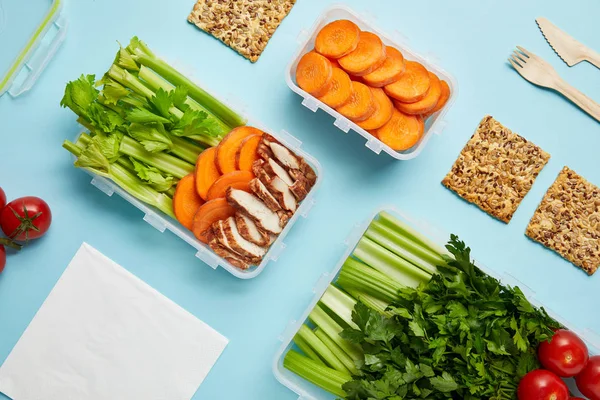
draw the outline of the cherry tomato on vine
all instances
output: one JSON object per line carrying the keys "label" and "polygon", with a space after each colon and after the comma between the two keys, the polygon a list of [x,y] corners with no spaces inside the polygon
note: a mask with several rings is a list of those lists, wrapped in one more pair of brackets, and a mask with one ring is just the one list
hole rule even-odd
{"label": "cherry tomato on vine", "polygon": [[25,241],[42,237],[49,229],[52,219],[52,215],[48,204],[43,200],[37,197],[28,196],[16,199],[8,203],[0,212],[0,227],[6,236],[12,240]]}
{"label": "cherry tomato on vine", "polygon": [[550,341],[545,341],[540,344],[538,348],[538,357],[540,362],[544,368],[562,377],[573,377],[582,371],[587,363],[589,356],[587,346],[576,334],[571,331],[563,329],[560,329],[555,332]]}
{"label": "cherry tomato on vine", "polygon": [[6,264],[6,254],[5,247],[2,245],[0,245],[0,273],[3,271]]}
{"label": "cherry tomato on vine", "polygon": [[6,195],[3,189],[1,187],[0,189],[0,211],[6,204]]}
{"label": "cherry tomato on vine", "polygon": [[575,378],[577,387],[582,394],[591,400],[600,400],[600,355],[590,357],[586,366]]}
{"label": "cherry tomato on vine", "polygon": [[518,385],[517,394],[519,400],[569,400],[569,391],[566,385],[559,376],[547,370],[538,369],[530,372],[523,377]]}

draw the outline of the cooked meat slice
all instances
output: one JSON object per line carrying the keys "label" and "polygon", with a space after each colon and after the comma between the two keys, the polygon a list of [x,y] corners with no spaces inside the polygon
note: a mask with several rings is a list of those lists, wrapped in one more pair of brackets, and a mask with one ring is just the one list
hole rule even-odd
{"label": "cooked meat slice", "polygon": [[257,148],[257,152],[260,157],[265,160],[275,157],[269,145],[263,141],[261,141],[258,146]]}
{"label": "cooked meat slice", "polygon": [[255,257],[250,254],[246,253],[238,252],[237,249],[238,245],[232,240],[232,236],[228,234],[226,221],[221,220],[214,223],[212,228],[215,235],[215,239],[225,248],[239,257],[254,265],[260,263],[261,259],[260,257]]}
{"label": "cooked meat slice", "polygon": [[291,151],[281,144],[273,142],[270,142],[269,146],[276,159],[284,166],[290,169],[300,169],[300,163],[296,155],[291,152]]}
{"label": "cooked meat slice", "polygon": [[283,210],[281,210],[277,212],[277,214],[279,218],[279,223],[282,229],[283,228],[287,225],[287,224],[293,215],[293,213]]}
{"label": "cooked meat slice", "polygon": [[280,210],[281,207],[277,199],[271,194],[267,188],[260,179],[256,178],[250,182],[250,187],[253,193],[261,199],[265,204],[268,208],[275,212]]}
{"label": "cooked meat slice", "polygon": [[209,243],[209,245],[216,255],[223,258],[232,265],[243,270],[247,270],[250,266],[250,262],[246,260],[242,257],[228,249],[224,246],[214,237]]}
{"label": "cooked meat slice", "polygon": [[299,202],[303,200],[304,200],[308,193],[308,191],[307,187],[309,186],[307,180],[302,175],[301,179],[296,180],[296,182],[291,186],[290,187],[290,191],[292,192]]}
{"label": "cooked meat slice", "polygon": [[270,233],[279,234],[282,230],[278,215],[266,206],[264,202],[254,195],[238,189],[228,188],[226,196],[228,203],[233,207],[250,217],[256,223],[258,227]]}
{"label": "cooked meat slice", "polygon": [[284,182],[289,186],[293,186],[294,182],[287,171],[281,166],[278,162],[271,158],[269,158],[262,166],[268,175],[272,177],[277,176]]}
{"label": "cooked meat slice", "polygon": [[276,138],[271,135],[267,133],[265,133],[262,138],[262,141],[269,145],[272,143],[276,143],[281,144]]}
{"label": "cooked meat slice", "polygon": [[237,212],[235,215],[235,219],[237,228],[241,236],[245,239],[257,245],[262,246],[267,246],[270,244],[270,240],[269,235],[265,232],[260,230],[256,225],[252,219],[241,213]]}
{"label": "cooked meat slice", "polygon": [[294,213],[297,207],[297,203],[296,199],[290,190],[290,187],[281,179],[277,175],[271,179],[271,181],[265,185],[269,191],[278,201],[281,207],[285,210],[292,211],[290,212]]}
{"label": "cooked meat slice", "polygon": [[316,182],[317,178],[317,176],[315,172],[311,166],[303,159],[305,158],[301,158],[300,161],[300,170],[304,175],[308,182],[310,186],[309,189],[313,187]]}
{"label": "cooked meat slice", "polygon": [[248,258],[248,259],[259,262],[266,253],[266,248],[257,245],[243,238],[237,228],[234,217],[229,217],[227,220],[223,221],[222,225],[230,248],[236,253]]}

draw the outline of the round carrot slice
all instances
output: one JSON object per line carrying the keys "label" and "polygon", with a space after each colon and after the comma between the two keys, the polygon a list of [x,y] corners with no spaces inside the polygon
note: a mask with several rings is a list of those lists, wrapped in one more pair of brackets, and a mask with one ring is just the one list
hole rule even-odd
{"label": "round carrot slice", "polygon": [[392,102],[382,88],[370,88],[376,105],[376,110],[369,118],[364,121],[356,123],[365,130],[373,130],[379,128],[389,121],[392,116],[393,110],[393,106]]}
{"label": "round carrot slice", "polygon": [[259,144],[262,138],[262,134],[254,134],[245,138],[241,143],[236,153],[236,166],[238,170],[252,172],[252,165],[259,157],[257,150]]}
{"label": "round carrot slice", "polygon": [[386,61],[386,49],[380,38],[376,35],[370,32],[360,32],[360,38],[356,49],[347,55],[337,60],[343,69],[350,74],[358,76],[363,76],[372,72],[381,66]]}
{"label": "round carrot slice", "polygon": [[385,86],[398,80],[405,70],[405,63],[404,58],[400,51],[393,47],[387,45],[386,50],[386,58],[383,64],[378,68],[369,74],[362,77],[365,83],[372,87],[377,87],[377,88]]}
{"label": "round carrot slice", "polygon": [[356,24],[348,20],[338,20],[330,23],[323,27],[319,32],[315,40],[315,48],[317,52],[327,57],[337,59],[353,51],[358,45],[360,30]]}
{"label": "round carrot slice", "polygon": [[246,137],[256,134],[263,135],[262,131],[256,128],[248,126],[240,126],[230,131],[221,141],[217,147],[217,150],[215,156],[215,162],[221,174],[225,174],[237,170],[236,161],[236,154],[241,144]]}
{"label": "round carrot slice", "polygon": [[218,198],[225,197],[228,188],[230,187],[248,192],[251,191],[249,182],[254,178],[254,173],[247,171],[233,171],[222,176],[214,182],[208,192],[208,200],[212,200]]}
{"label": "round carrot slice", "polygon": [[330,62],[333,68],[342,68],[337,60],[338,59],[329,59]]}
{"label": "round carrot slice", "polygon": [[338,112],[351,120],[355,122],[363,121],[370,117],[375,112],[375,104],[372,93],[368,86],[353,80],[351,83],[352,87],[352,93],[349,100],[343,105],[336,109]]}
{"label": "round carrot slice", "polygon": [[425,114],[433,109],[437,104],[441,95],[441,86],[439,78],[433,73],[429,72],[430,86],[426,96],[417,102],[411,103],[405,103],[397,101],[394,102],[397,109],[405,114],[416,115],[420,115]]}
{"label": "round carrot slice", "polygon": [[323,95],[329,90],[332,79],[332,67],[330,61],[325,57],[313,51],[304,55],[299,62],[296,71],[296,81],[299,87],[315,97],[319,97]]}
{"label": "round carrot slice", "polygon": [[197,239],[205,243],[209,243],[209,238],[207,234],[208,229],[210,228],[212,224],[220,220],[224,220],[234,215],[235,215],[235,209],[229,204],[225,198],[220,198],[212,200],[205,203],[199,208],[194,217],[193,224],[193,233]]}
{"label": "round carrot slice", "polygon": [[443,108],[445,106],[449,99],[451,93],[450,90],[449,86],[447,82],[442,80],[441,82],[440,80],[441,90],[441,94],[439,99],[435,107],[431,110],[422,116],[425,118],[427,118]]}
{"label": "round carrot slice", "polygon": [[194,217],[199,208],[204,202],[197,193],[194,174],[189,174],[180,180],[177,185],[173,199],[173,211],[178,221],[189,230],[192,230]]}
{"label": "round carrot slice", "polygon": [[384,143],[396,151],[401,151],[406,150],[413,146],[419,141],[423,134],[424,130],[424,124],[421,117],[404,114],[394,108],[391,119],[384,125],[375,131],[376,136]]}
{"label": "round carrot slice", "polygon": [[409,103],[418,101],[425,97],[430,85],[430,80],[428,71],[420,63],[412,61],[405,61],[406,68],[405,71],[397,81],[385,86],[386,93],[391,97],[402,102]]}
{"label": "round carrot slice", "polygon": [[208,191],[212,185],[221,175],[218,169],[215,161],[216,157],[215,157],[217,149],[216,147],[212,147],[203,151],[199,156],[196,163],[195,174],[195,181],[197,193],[202,199],[206,200]]}
{"label": "round carrot slice", "polygon": [[321,101],[333,108],[339,107],[346,103],[349,100],[352,93],[352,87],[351,80],[347,73],[339,68],[333,68],[333,77],[332,84],[328,92],[324,95],[318,98]]}

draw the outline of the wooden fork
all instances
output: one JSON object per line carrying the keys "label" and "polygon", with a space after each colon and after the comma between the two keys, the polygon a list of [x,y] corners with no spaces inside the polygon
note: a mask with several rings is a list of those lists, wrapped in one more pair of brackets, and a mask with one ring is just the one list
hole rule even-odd
{"label": "wooden fork", "polygon": [[554,90],[560,93],[595,119],[600,122],[600,105],[570,85],[561,78],[551,65],[541,58],[521,47],[518,45],[516,49],[508,60],[518,73],[528,81],[536,85]]}

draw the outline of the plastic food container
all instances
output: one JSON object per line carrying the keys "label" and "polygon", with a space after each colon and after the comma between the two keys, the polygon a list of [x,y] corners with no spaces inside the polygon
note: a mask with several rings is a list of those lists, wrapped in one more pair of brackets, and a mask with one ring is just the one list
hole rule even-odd
{"label": "plastic food container", "polygon": [[[324,273],[318,280],[313,289],[314,296],[306,310],[299,319],[290,321],[286,328],[279,338],[282,343],[276,354],[273,365],[273,373],[278,381],[297,394],[301,400],[323,400],[335,399],[336,397],[288,370],[282,365],[286,353],[295,346],[292,340],[302,324],[307,320],[310,313],[322,296],[331,282],[335,281],[345,261],[351,254],[371,222],[380,212],[385,211],[392,214],[421,232],[440,244],[445,244],[450,235],[441,232],[425,222],[412,219],[392,207],[384,207],[379,209],[364,223],[356,225],[343,244],[347,248],[340,260],[332,271]],[[546,307],[544,307],[550,316],[579,335],[586,343],[591,354],[600,354],[600,336],[595,332],[588,329],[579,330],[563,318],[554,313]],[[536,300],[534,292],[510,274],[499,275],[479,263],[476,263],[480,269],[489,275],[499,279],[503,284],[511,286],[518,286],[534,306],[540,307],[544,305]]]}
{"label": "plastic food container", "polygon": [[[406,160],[414,158],[419,155],[433,134],[441,134],[446,124],[444,117],[456,99],[458,88],[456,81],[452,76],[433,61],[431,56],[425,56],[414,51],[407,45],[404,36],[397,31],[390,35],[382,31],[365,19],[364,13],[358,14],[346,6],[334,5],[323,12],[309,31],[301,31],[298,37],[299,48],[287,68],[285,78],[289,87],[303,98],[302,104],[313,112],[322,109],[334,118],[334,125],[345,133],[352,129],[366,139],[366,146],[378,155],[383,151],[398,160]],[[426,121],[425,131],[420,141],[410,149],[399,152],[391,148],[362,128],[310,94],[301,89],[295,82],[295,74],[298,63],[302,56],[314,48],[315,39],[320,29],[328,23],[340,19],[347,19],[357,24],[361,30],[370,31],[377,34],[386,45],[392,46],[400,50],[406,59],[420,62],[429,70],[448,83],[451,91],[451,95],[445,107]]]}
{"label": "plastic food container", "polygon": [[66,21],[61,15],[63,0],[27,0],[27,2],[14,0],[0,0],[0,48],[3,54],[2,61],[0,61],[0,97],[7,91],[13,98],[31,89],[64,40],[66,33]]}
{"label": "plastic food container", "polygon": [[[322,180],[322,171],[319,162],[313,157],[301,149],[302,142],[284,130],[277,134],[248,118],[244,118],[248,120],[247,125],[255,127],[273,136],[297,155],[303,157],[314,170],[317,175],[317,181],[307,196],[300,204],[298,208],[277,239],[270,247],[260,265],[252,267],[247,270],[241,270],[215,254],[209,246],[196,239],[193,233],[183,226],[177,221],[132,196],[110,180],[87,171],[92,177],[91,184],[109,196],[117,194],[144,213],[143,219],[153,227],[161,232],[170,231],[193,247],[196,251],[195,256],[209,266],[216,269],[220,266],[236,277],[242,279],[249,279],[257,277],[271,261],[276,261],[286,246],[284,239],[300,217],[306,218],[315,203],[314,196]],[[223,103],[231,106],[233,104],[213,96]],[[79,126],[80,131],[85,130],[83,126]],[[187,77],[192,79],[192,75]]]}

